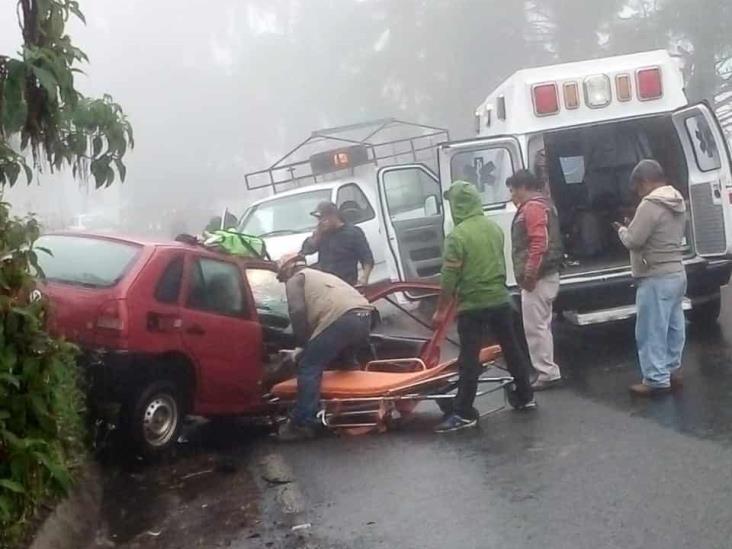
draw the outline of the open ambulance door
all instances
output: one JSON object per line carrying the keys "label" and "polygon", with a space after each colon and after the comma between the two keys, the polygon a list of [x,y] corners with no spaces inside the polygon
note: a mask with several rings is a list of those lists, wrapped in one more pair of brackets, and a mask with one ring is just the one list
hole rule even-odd
{"label": "open ambulance door", "polygon": [[673,120],[683,148],[688,169],[689,197],[691,205],[691,218],[694,236],[696,253],[703,257],[716,257],[732,255],[732,175],[728,148],[720,126],[712,110],[705,104],[701,103],[678,110],[673,115]]}
{"label": "open ambulance door", "polygon": [[418,281],[429,282],[438,280],[441,267],[442,251],[444,237],[443,228],[443,208],[438,177],[423,164],[408,164],[381,168],[377,173],[379,197],[388,246],[387,252],[396,267],[397,276],[400,281]]}
{"label": "open ambulance door", "polygon": [[[443,190],[447,190],[453,181],[460,180],[473,182],[482,198],[484,213],[500,226],[505,236],[505,245],[504,254],[507,259],[511,257],[511,225],[516,211],[510,199],[510,193],[505,183],[508,177],[524,167],[520,143],[516,138],[508,136],[501,137],[480,138],[441,144],[438,148],[439,171]],[[448,203],[444,206],[446,211],[444,231],[448,232],[452,230],[453,224]],[[512,287],[515,283],[511,261],[506,259],[507,284]]]}

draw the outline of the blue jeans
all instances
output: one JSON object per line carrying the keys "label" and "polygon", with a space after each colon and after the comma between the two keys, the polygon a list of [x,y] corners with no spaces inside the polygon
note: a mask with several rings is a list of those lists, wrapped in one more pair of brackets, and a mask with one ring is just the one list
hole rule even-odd
{"label": "blue jeans", "polygon": [[[308,342],[299,358],[297,375],[298,385],[296,403],[292,413],[293,422],[300,425],[312,425],[317,423],[317,414],[320,409],[320,393],[322,374],[334,359],[360,347],[368,345],[370,326],[370,312],[361,310],[353,310],[344,314],[313,339]],[[342,365],[349,369],[353,364],[347,363]]]}
{"label": "blue jeans", "polygon": [[640,365],[644,384],[650,387],[663,388],[670,386],[670,374],[680,368],[682,354],[685,342],[685,319],[682,306],[682,302],[687,286],[686,272],[682,271],[666,275],[643,278],[638,284],[636,295],[637,316],[636,321],[636,338]]}

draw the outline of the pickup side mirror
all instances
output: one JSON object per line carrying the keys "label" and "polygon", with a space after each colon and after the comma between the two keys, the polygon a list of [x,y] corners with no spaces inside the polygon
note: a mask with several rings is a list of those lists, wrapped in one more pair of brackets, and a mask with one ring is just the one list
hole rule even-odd
{"label": "pickup side mirror", "polygon": [[426,197],[424,204],[424,212],[425,216],[435,216],[441,214],[441,204],[437,196],[433,194]]}

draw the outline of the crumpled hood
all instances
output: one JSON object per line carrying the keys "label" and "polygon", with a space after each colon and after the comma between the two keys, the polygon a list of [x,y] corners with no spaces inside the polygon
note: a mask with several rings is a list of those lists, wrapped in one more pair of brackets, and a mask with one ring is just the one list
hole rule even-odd
{"label": "crumpled hood", "polygon": [[456,226],[471,217],[483,215],[482,200],[475,186],[471,183],[459,180],[453,182],[450,188],[446,191],[444,196],[449,202],[453,220]]}
{"label": "crumpled hood", "polygon": [[683,197],[677,189],[670,185],[666,185],[656,189],[650,193],[643,199],[666,207],[675,213],[684,213],[686,210],[686,205]]}

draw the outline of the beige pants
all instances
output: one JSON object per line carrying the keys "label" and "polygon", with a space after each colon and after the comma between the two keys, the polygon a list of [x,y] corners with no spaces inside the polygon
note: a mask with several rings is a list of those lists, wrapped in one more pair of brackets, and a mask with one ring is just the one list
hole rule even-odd
{"label": "beige pants", "polygon": [[523,323],[530,356],[532,364],[538,375],[538,380],[547,381],[557,379],[561,377],[560,369],[554,361],[554,352],[553,337],[551,328],[553,308],[553,302],[558,294],[560,282],[559,273],[554,273],[546,276],[538,281],[534,291],[521,290],[521,300]]}

